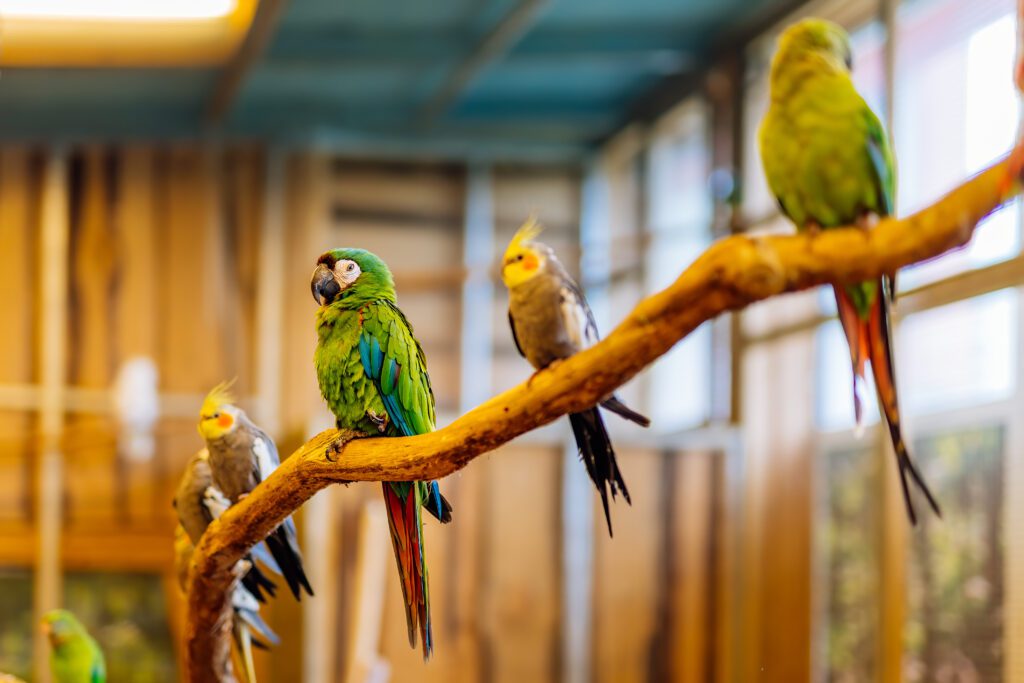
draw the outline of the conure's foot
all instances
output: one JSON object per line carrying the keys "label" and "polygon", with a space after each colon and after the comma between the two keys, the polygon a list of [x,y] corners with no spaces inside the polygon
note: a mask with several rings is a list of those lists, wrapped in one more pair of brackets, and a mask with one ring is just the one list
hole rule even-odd
{"label": "conure's foot", "polygon": [[383,433],[386,431],[389,420],[389,415],[385,412],[380,415],[369,409],[366,413],[368,418],[377,428],[378,432]]}
{"label": "conure's foot", "polygon": [[325,456],[328,461],[333,463],[336,462],[341,453],[348,442],[354,439],[364,435],[358,432],[351,430],[339,429],[337,437],[329,444],[325,450]]}

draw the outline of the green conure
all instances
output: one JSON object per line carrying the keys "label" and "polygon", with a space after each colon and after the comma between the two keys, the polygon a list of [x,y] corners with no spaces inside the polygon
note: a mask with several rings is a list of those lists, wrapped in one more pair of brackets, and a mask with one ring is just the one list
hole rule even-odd
{"label": "green conure", "polygon": [[[392,276],[382,259],[362,249],[335,249],[320,256],[311,281],[312,294],[320,307],[317,314],[318,343],[315,354],[315,365],[321,392],[335,416],[337,427],[370,435],[409,436],[434,430],[435,404],[423,352],[408,321],[398,307]],[[410,645],[415,646],[418,629],[425,659],[431,655],[433,645],[429,600],[428,577],[424,554],[421,509],[425,509],[444,523],[451,520],[451,509],[435,482],[383,482],[383,491],[404,599]]]}
{"label": "green conure", "polygon": [[[781,36],[770,74],[770,105],[759,132],[760,149],[767,181],[782,210],[803,232],[853,225],[869,226],[872,218],[888,216],[893,211],[895,188],[894,158],[883,126],[856,90],[851,79],[852,54],[848,35],[841,27],[821,19],[806,19],[788,28]],[[893,278],[887,276],[857,284],[834,287],[840,319],[850,348],[854,377],[854,400],[857,423],[861,420],[860,388],[865,381],[865,365],[870,360],[882,411],[886,419],[899,467],[905,503],[912,524],[917,522],[907,482],[908,473],[938,516],[940,508],[910,458],[901,431],[891,348],[889,306],[894,290]]]}
{"label": "green conure", "polygon": [[106,683],[106,668],[103,654],[98,645],[85,628],[71,612],[64,610],[52,610],[43,617],[42,624],[51,645],[50,665],[52,674],[56,683]]}

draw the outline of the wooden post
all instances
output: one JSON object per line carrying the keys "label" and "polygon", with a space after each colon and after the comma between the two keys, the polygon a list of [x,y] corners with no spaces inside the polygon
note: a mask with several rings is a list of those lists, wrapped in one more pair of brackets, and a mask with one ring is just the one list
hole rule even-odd
{"label": "wooden post", "polygon": [[[37,542],[34,593],[35,623],[39,621],[45,612],[61,606],[62,598],[60,545],[62,514],[62,457],[60,445],[64,416],[63,412],[66,366],[69,214],[68,205],[68,152],[59,148],[51,151],[46,161],[42,190],[42,206],[40,219],[39,282],[41,296],[40,323],[42,405],[40,413],[41,446],[39,463],[36,516]],[[47,683],[51,680],[48,667],[49,647],[43,638],[34,638],[34,660],[36,680]]]}
{"label": "wooden post", "polygon": [[389,558],[391,554],[388,523],[384,506],[380,499],[365,503],[360,515],[358,537],[356,549],[356,575],[352,595],[355,601],[353,628],[349,630],[350,641],[348,645],[347,671],[344,679],[346,683],[366,683],[372,681],[387,681],[389,666],[380,654],[381,629],[383,620],[388,572],[393,570]]}

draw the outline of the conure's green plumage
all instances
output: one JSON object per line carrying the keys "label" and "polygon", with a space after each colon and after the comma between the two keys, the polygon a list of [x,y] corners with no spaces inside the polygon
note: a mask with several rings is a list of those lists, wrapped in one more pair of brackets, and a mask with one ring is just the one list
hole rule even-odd
{"label": "conure's green plumage", "polygon": [[66,610],[54,610],[43,616],[43,626],[48,636],[52,648],[50,659],[51,672],[56,683],[105,683],[107,679],[104,657],[98,645],[85,628],[72,613]]}
{"label": "conure's green plumage", "polygon": [[[887,216],[894,210],[895,162],[883,125],[855,89],[851,77],[852,54],[848,34],[837,25],[820,19],[806,19],[790,27],[782,34],[770,72],[770,107],[762,123],[759,138],[762,159],[768,183],[781,208],[802,232],[864,223],[871,216]],[[898,460],[906,505],[911,522],[916,522],[907,481],[909,473],[938,515],[939,507],[911,460],[901,434],[890,340],[889,303],[895,285],[889,276],[875,280],[835,288],[840,319],[850,347],[854,374],[854,396],[857,421],[862,419],[858,383],[864,381],[866,362],[870,360],[881,405]]]}
{"label": "conure's green plumage", "polygon": [[[359,249],[334,249],[320,257],[310,286],[320,307],[317,316],[318,343],[315,354],[315,364],[321,392],[335,416],[338,428],[362,432],[371,435],[399,436],[425,433],[434,430],[435,406],[424,354],[409,323],[397,305],[392,277],[385,263],[372,253]],[[444,523],[450,520],[450,507],[441,495],[436,482],[384,482],[383,490],[405,601],[409,640],[414,647],[418,628],[425,658],[431,654],[433,645],[429,605],[428,578],[423,549],[421,508],[425,508]]]}

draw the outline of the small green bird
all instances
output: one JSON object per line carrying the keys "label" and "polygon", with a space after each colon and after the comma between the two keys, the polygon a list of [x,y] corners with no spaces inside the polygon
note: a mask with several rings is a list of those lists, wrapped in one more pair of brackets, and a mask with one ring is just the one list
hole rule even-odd
{"label": "small green bird", "polygon": [[43,617],[42,626],[51,644],[50,666],[52,674],[57,683],[106,683],[106,668],[103,654],[99,646],[86,629],[72,613],[66,610],[59,609],[50,611]]}
{"label": "small green bird", "polygon": [[[318,344],[314,356],[320,391],[336,418],[337,428],[371,435],[404,436],[427,433],[435,428],[435,403],[423,352],[408,321],[397,305],[393,277],[382,259],[366,250],[348,248],[328,251],[319,258],[310,285],[319,309],[317,315]],[[430,656],[433,646],[427,569],[423,547],[422,508],[445,523],[451,521],[451,506],[441,494],[436,482],[383,482],[383,491],[404,599],[410,645],[415,647],[418,628],[425,660]]]}
{"label": "small green bird", "polygon": [[[235,404],[226,384],[220,384],[210,391],[201,407],[199,431],[206,443],[214,485],[232,503],[236,503],[251,492],[259,483],[271,475],[281,462],[273,439],[251,421],[243,410]],[[289,517],[267,537],[265,542],[295,598],[299,600],[303,589],[312,597],[313,592],[305,574],[294,521]]]}
{"label": "small green bird", "polygon": [[[780,38],[770,71],[770,105],[759,132],[760,149],[767,181],[782,210],[800,230],[809,232],[855,224],[867,227],[872,217],[890,216],[894,208],[895,162],[883,125],[856,90],[851,79],[852,55],[848,34],[839,26],[820,19],[805,19],[788,28]],[[885,276],[871,281],[834,287],[840,319],[850,348],[854,377],[854,398],[857,423],[861,423],[861,386],[865,381],[865,365],[869,361],[898,462],[904,498],[910,520],[917,523],[907,480],[908,473],[939,517],[940,508],[911,459],[901,433],[891,347],[889,305],[894,296],[894,278]]]}
{"label": "small green bird", "polygon": [[[509,291],[509,323],[516,348],[538,371],[557,361],[565,359],[596,343],[599,337],[595,319],[581,289],[565,269],[550,247],[535,240],[542,228],[531,218],[516,232],[503,257],[502,278]],[[621,493],[628,505],[631,501],[615,455],[598,406],[568,416],[581,458],[594,485],[600,495],[610,537],[612,529],[608,497]],[[643,427],[649,426],[649,419],[626,406],[612,393],[599,403],[602,407]]]}

